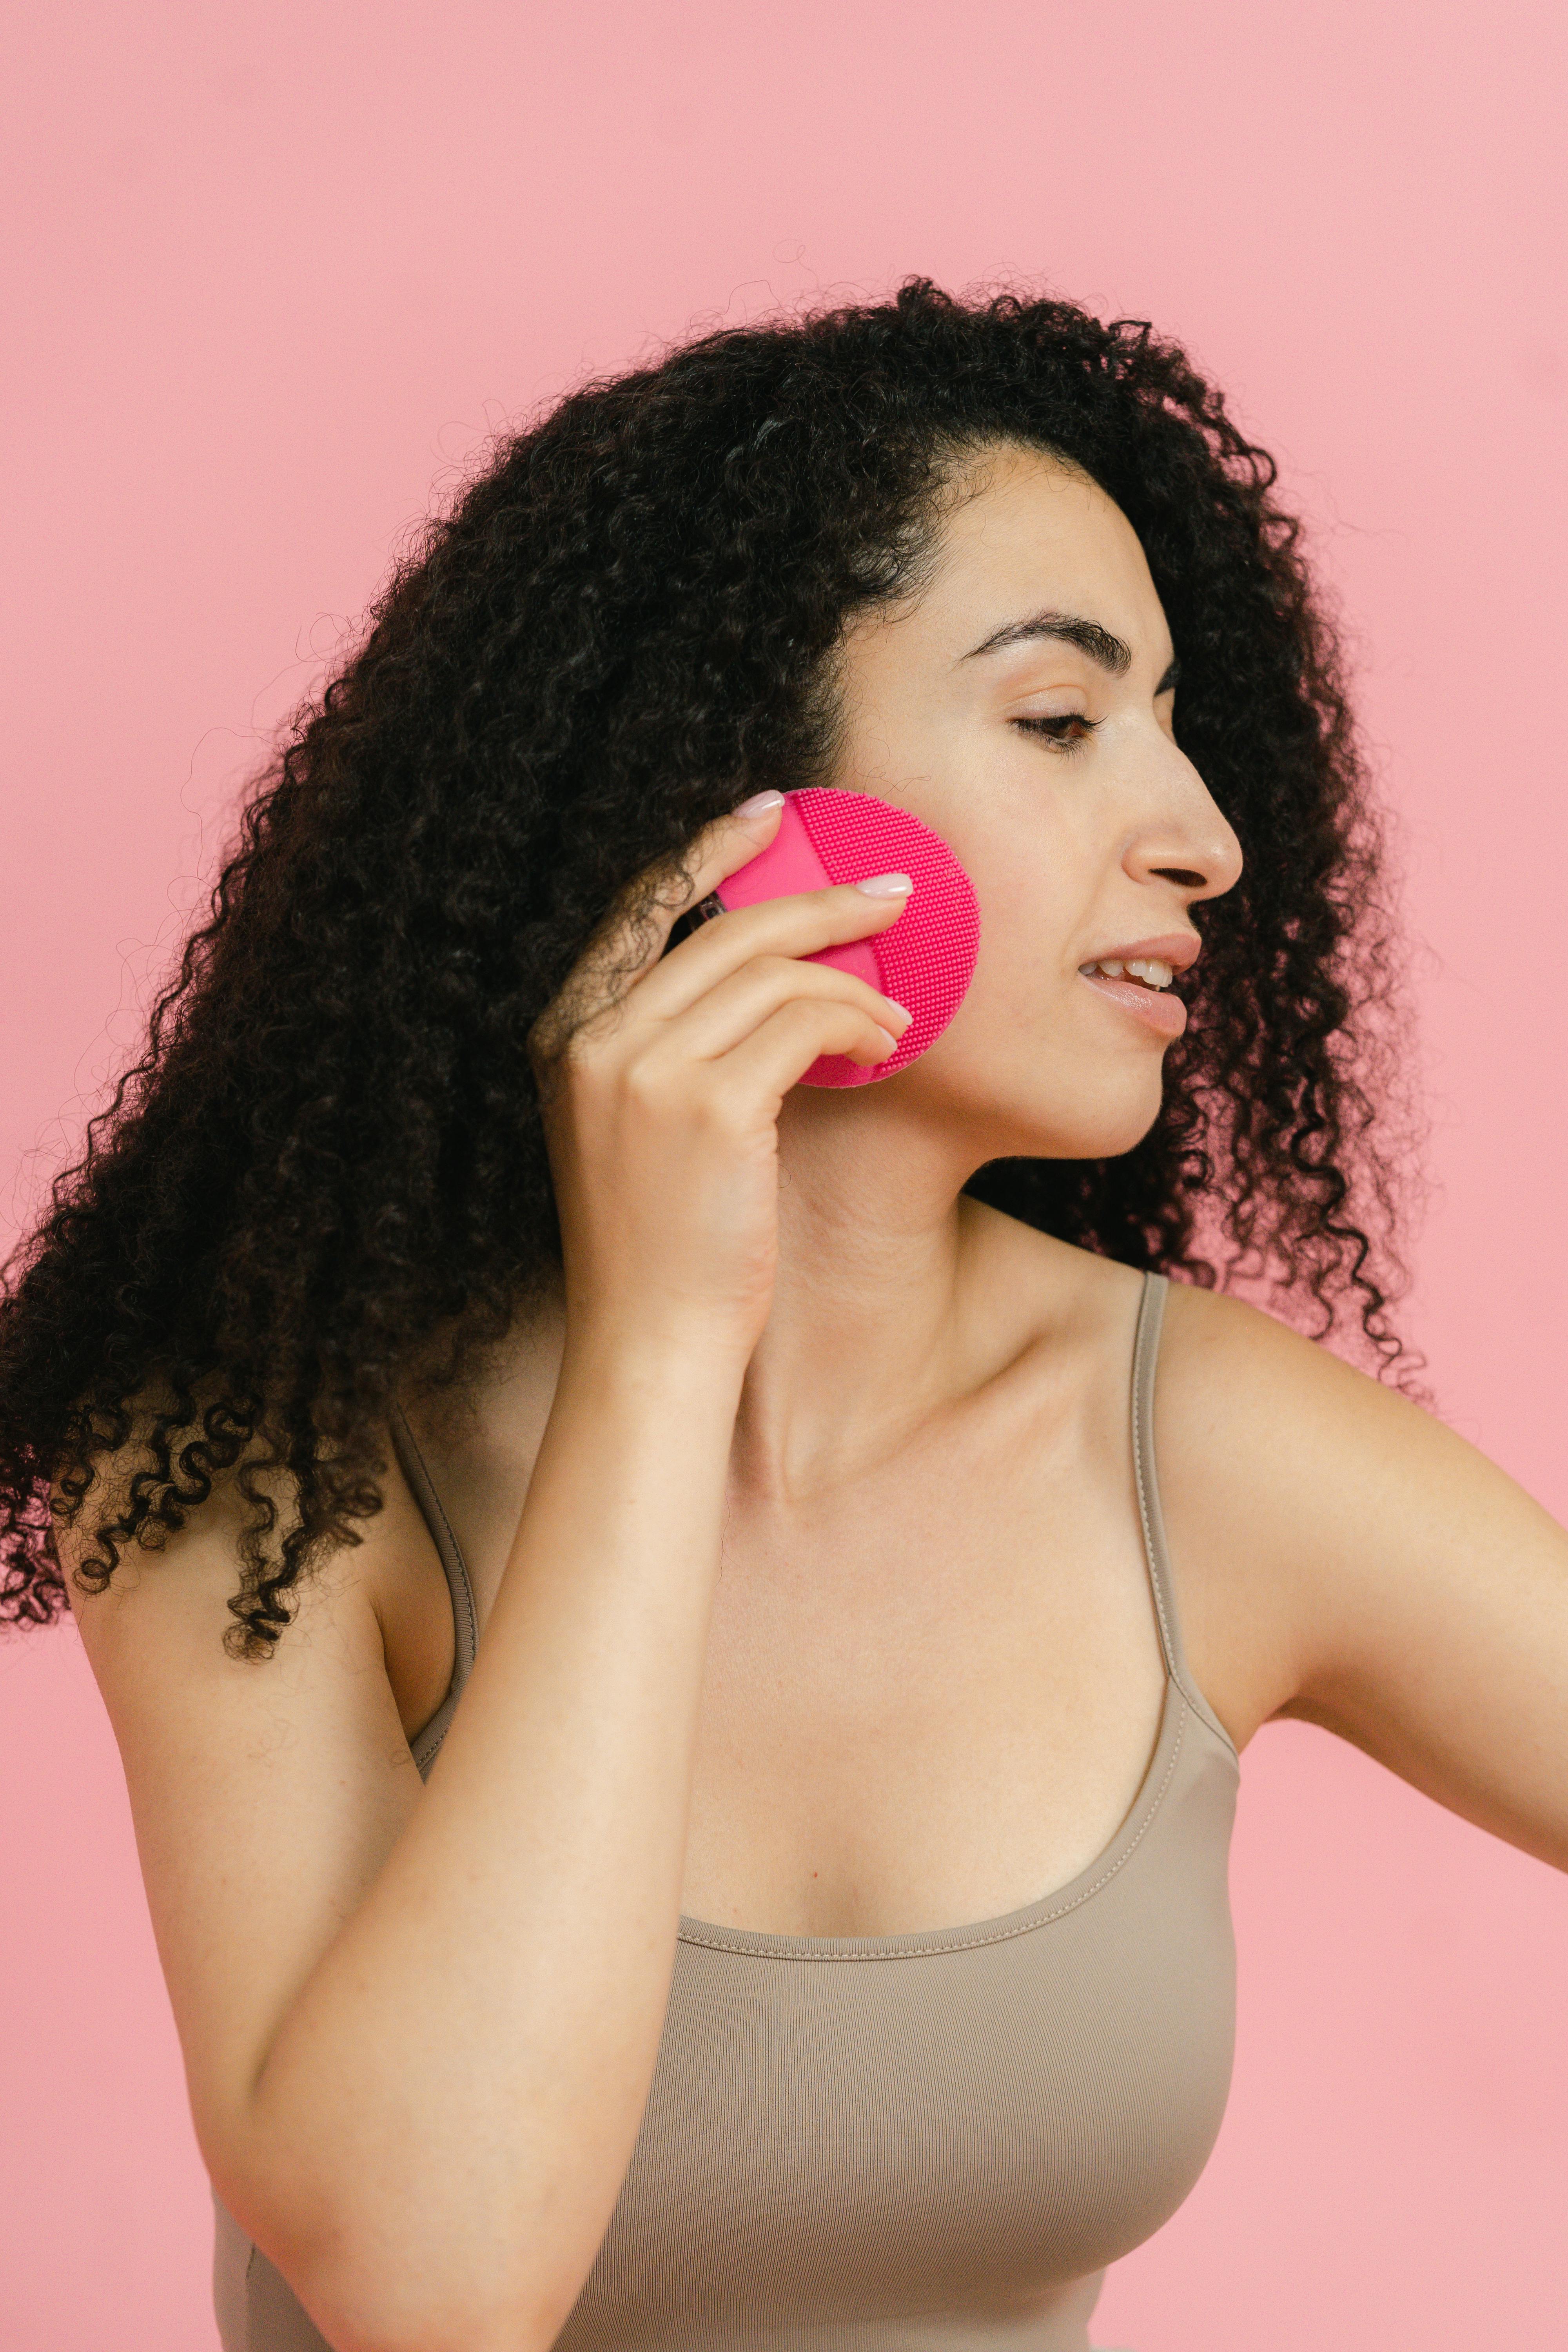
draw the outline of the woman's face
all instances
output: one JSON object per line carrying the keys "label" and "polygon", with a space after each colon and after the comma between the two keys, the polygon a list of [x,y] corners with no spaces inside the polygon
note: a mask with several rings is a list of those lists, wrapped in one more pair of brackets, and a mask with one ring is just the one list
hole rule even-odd
{"label": "woman's face", "polygon": [[1172,641],[1140,542],[1122,512],[1096,485],[1043,454],[1010,447],[985,452],[943,532],[931,580],[914,604],[852,625],[839,670],[846,730],[834,782],[906,807],[950,842],[978,891],[983,931],[971,992],[938,1045],[895,1081],[906,1102],[959,1118],[984,1154],[1100,1158],[1131,1149],[1158,1115],[1163,1051],[1184,1020],[1173,993],[1085,972],[1097,961],[1151,957],[1181,969],[1198,950],[1188,908],[1233,886],[1242,863],[1236,836],[1175,739]]}

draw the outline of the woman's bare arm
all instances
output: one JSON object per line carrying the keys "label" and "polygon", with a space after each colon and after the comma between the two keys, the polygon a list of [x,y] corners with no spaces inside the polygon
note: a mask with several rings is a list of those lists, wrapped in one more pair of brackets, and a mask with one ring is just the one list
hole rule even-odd
{"label": "woman's bare arm", "polygon": [[511,1556],[460,1709],[396,1845],[270,2037],[247,2107],[246,2134],[273,2168],[281,2253],[307,2289],[320,2278],[328,2318],[341,2311],[374,2348],[549,2343],[591,2265],[628,2161],[654,2065],[675,1945],[694,1731],[739,1373],[731,1360],[618,1337],[569,1348]]}
{"label": "woman's bare arm", "polygon": [[1336,1731],[1450,1810],[1560,1868],[1568,1868],[1568,1533],[1508,1475],[1437,1419],[1263,1314],[1223,1297],[1173,1289],[1156,1397],[1156,1435],[1173,1549],[1194,1663],[1238,1746],[1271,1716],[1301,1717]]}
{"label": "woman's bare arm", "polygon": [[197,2136],[217,2190],[342,2352],[508,2352],[551,2340],[595,2254],[628,2158],[653,2065],[674,1946],[695,1716],[737,1379],[680,1349],[569,1353],[520,1531],[473,1673],[427,1787],[419,1783],[386,1677],[373,1597],[381,1554],[429,1545],[405,1488],[359,1552],[331,1564],[271,1663],[236,1664],[220,1648],[236,1561],[216,1528],[200,1531],[77,1610],[125,1760],[151,1907],[183,2042]]}
{"label": "woman's bare arm", "polygon": [[[416,1780],[386,1675],[373,1601],[376,1547],[428,1543],[399,1479],[361,1550],[331,1561],[270,1663],[237,1664],[218,1645],[234,1561],[220,1528],[200,1522],[163,1558],[78,1610],[124,1754],[152,1907],[184,2049],[198,2135],[216,2187],[341,2352],[526,2352],[552,2342],[589,2271],[623,2179],[649,2088],[673,1967],[697,1714],[734,1417],[746,1363],[770,1302],[776,1217],[776,1112],[784,1093],[818,1052],[879,1059],[907,1016],[850,976],[797,960],[816,947],[883,929],[902,902],[837,888],[735,912],[658,961],[657,939],[618,998],[597,1001],[590,968],[566,1020],[549,1124],[565,1250],[566,1339],[559,1386],[506,1570],[469,1684],[426,1787]],[[695,897],[760,846],[761,835],[719,828],[695,869]]]}

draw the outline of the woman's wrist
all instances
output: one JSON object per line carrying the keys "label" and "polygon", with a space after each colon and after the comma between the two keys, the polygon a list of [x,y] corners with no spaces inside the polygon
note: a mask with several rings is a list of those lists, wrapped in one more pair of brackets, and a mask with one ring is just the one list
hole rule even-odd
{"label": "woman's wrist", "polygon": [[568,1314],[558,1391],[585,1386],[603,1394],[680,1399],[689,1410],[707,1397],[733,1413],[754,1341],[709,1315],[674,1310],[628,1312],[603,1308]]}

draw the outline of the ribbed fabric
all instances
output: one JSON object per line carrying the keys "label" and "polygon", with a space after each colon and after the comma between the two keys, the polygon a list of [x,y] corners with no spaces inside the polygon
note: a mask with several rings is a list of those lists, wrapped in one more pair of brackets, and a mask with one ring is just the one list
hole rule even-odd
{"label": "ribbed fabric", "polygon": [[[1083,2352],[1104,2267],[1157,2230],[1194,2186],[1217,2135],[1228,2088],[1234,2033],[1234,1957],[1226,1875],[1238,1771],[1234,1748],[1189,1677],[1173,1603],[1149,1433],[1164,1277],[1145,1278],[1131,1380],[1131,1451],[1168,1684],[1156,1749],[1124,1824],[1100,1856],[1073,1881],[1018,1911],[959,1928],[879,1937],[800,1937],[729,1929],[682,1916],[657,2067],[632,2158],[598,2256],[560,2336],[556,2352]],[[219,2207],[215,2284],[224,2352],[323,2352],[323,2343],[279,2274]],[[465,1565],[410,1432],[397,1446],[444,1559],[459,1631],[454,1687],[413,1750],[427,1773],[473,1658],[472,1604]]]}

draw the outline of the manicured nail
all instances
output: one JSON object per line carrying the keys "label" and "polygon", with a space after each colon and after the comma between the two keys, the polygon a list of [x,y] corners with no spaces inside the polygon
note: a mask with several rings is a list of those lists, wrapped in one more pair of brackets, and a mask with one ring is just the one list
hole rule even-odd
{"label": "manicured nail", "polygon": [[894,872],[868,877],[858,881],[854,886],[861,893],[877,898],[889,898],[908,895],[913,888],[912,879],[906,874]]}
{"label": "manicured nail", "polygon": [[739,804],[733,813],[735,816],[744,819],[758,817],[769,813],[783,803],[784,794],[776,790],[770,789],[752,796]]}

